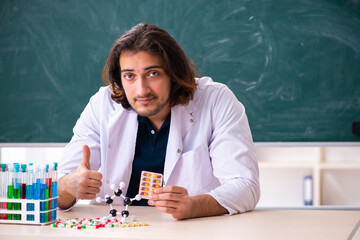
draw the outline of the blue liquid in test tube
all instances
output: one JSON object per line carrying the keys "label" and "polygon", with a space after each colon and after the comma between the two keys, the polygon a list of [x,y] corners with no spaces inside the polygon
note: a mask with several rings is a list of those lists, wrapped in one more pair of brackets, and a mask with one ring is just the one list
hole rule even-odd
{"label": "blue liquid in test tube", "polygon": [[[46,191],[47,187],[46,182],[46,165],[45,165],[41,167],[40,174],[40,182],[39,180],[40,186],[40,198],[41,200],[45,200],[46,198]],[[40,202],[40,211],[46,211],[45,202]],[[45,213],[40,213],[40,223],[44,223],[45,221]]]}
{"label": "blue liquid in test tube", "polygon": [[[54,165],[52,173],[52,196],[50,197],[54,198],[57,197],[57,171],[58,163],[54,162]],[[57,199],[53,199],[52,202],[51,207],[52,205],[52,209],[56,209],[57,207]],[[52,221],[56,220],[56,211],[52,211],[51,214],[51,219]]]}
{"label": "blue liquid in test tube", "polygon": [[[29,163],[28,165],[27,184],[26,189],[27,187],[26,194],[26,198],[31,200],[34,199],[34,187],[36,183],[34,172],[34,168],[32,163]],[[27,206],[27,211],[34,211],[34,203],[28,203]],[[27,220],[30,221],[34,221],[34,215],[32,214],[28,214],[27,216]]]}

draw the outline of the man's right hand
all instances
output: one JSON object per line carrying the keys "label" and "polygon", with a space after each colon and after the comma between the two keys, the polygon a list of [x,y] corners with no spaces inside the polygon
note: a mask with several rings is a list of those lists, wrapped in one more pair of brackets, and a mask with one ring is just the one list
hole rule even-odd
{"label": "man's right hand", "polygon": [[83,149],[83,158],[77,169],[73,172],[59,179],[58,196],[59,194],[58,204],[60,208],[69,208],[74,204],[76,199],[93,199],[97,196],[95,195],[100,192],[100,188],[102,184],[101,180],[103,175],[99,172],[90,169],[90,150],[88,146],[84,144]]}

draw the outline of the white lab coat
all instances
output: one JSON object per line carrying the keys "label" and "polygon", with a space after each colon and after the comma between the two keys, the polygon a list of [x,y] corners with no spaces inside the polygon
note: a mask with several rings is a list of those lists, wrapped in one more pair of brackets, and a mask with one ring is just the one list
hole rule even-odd
{"label": "white lab coat", "polygon": [[[193,100],[186,105],[179,105],[172,107],[170,128],[164,170],[164,179],[165,185],[175,185],[185,187],[191,196],[208,193],[232,214],[252,210],[258,202],[260,194],[258,166],[251,134],[244,108],[231,91],[223,84],[214,82],[208,77],[197,79],[198,87]],[[59,177],[63,176],[75,170],[78,166],[82,159],[82,147],[85,143],[90,147],[91,153],[90,163],[91,169],[100,171],[103,176],[103,185],[98,196],[113,195],[110,184],[118,184],[122,181],[128,185],[130,179],[135,148],[138,124],[137,113],[132,110],[126,110],[110,98],[111,92],[109,87],[101,87],[99,91],[92,97],[77,122],[73,130],[74,134],[69,144],[65,147],[63,155],[59,163]],[[114,198],[115,203],[120,203],[121,198]]]}

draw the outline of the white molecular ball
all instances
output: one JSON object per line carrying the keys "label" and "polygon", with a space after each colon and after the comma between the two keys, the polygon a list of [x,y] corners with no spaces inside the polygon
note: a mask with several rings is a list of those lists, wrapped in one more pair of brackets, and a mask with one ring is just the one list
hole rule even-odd
{"label": "white molecular ball", "polygon": [[116,185],[115,184],[111,184],[110,187],[111,190],[115,190],[116,189]]}
{"label": "white molecular ball", "polygon": [[136,220],[136,215],[132,215],[131,218],[131,219],[134,223]]}
{"label": "white molecular ball", "polygon": [[121,221],[123,224],[126,223],[126,219],[127,218],[123,217],[122,216]]}
{"label": "white molecular ball", "polygon": [[125,183],[124,182],[120,182],[120,189],[124,188],[125,187]]}
{"label": "white molecular ball", "polygon": [[101,197],[97,197],[96,200],[97,203],[101,203],[102,202],[102,198]]}
{"label": "white molecular ball", "polygon": [[135,196],[135,200],[140,201],[141,200],[141,196],[138,194]]}

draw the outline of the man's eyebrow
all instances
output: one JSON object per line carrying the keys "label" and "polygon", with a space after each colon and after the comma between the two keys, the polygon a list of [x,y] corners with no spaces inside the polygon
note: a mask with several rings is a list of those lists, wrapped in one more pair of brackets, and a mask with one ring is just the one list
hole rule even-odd
{"label": "man's eyebrow", "polygon": [[134,71],[134,69],[122,69],[121,72],[132,71]]}
{"label": "man's eyebrow", "polygon": [[152,65],[154,66],[150,66],[143,69],[146,70],[148,70],[154,68],[164,68],[162,66],[158,65]]}
{"label": "man's eyebrow", "polygon": [[[158,65],[154,65],[146,67],[145,66],[144,70],[147,70],[155,68],[164,68],[162,66]],[[134,69],[122,69],[121,72],[132,71],[134,71]]]}

